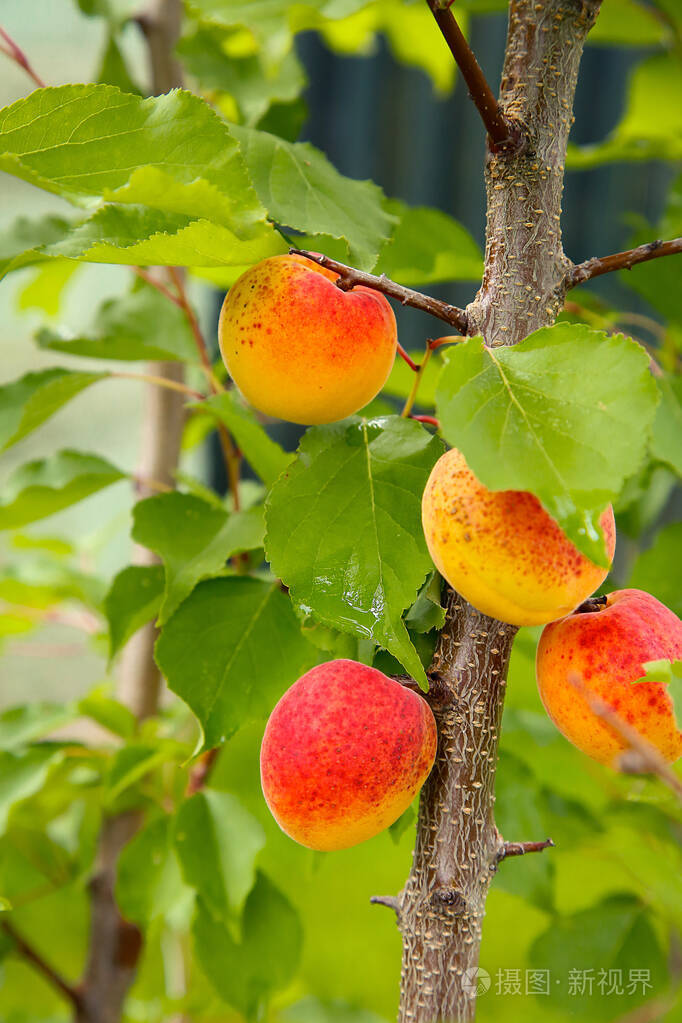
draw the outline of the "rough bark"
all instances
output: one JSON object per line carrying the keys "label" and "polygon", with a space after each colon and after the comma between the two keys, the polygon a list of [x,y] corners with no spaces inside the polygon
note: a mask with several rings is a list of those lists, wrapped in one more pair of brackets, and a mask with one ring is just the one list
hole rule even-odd
{"label": "rough bark", "polygon": [[[398,901],[398,923],[403,936],[403,963],[399,1020],[403,1023],[465,1023],[475,1016],[475,980],[486,894],[505,847],[494,823],[494,778],[506,672],[515,629],[481,615],[455,594],[450,597],[446,621],[430,671],[435,683],[430,696],[441,734],[435,767],[421,795],[417,837],[411,873]],[[560,224],[565,155],[572,116],[573,98],[584,40],[598,13],[600,0],[512,0],[500,99],[504,116],[519,123],[527,139],[524,146],[513,152],[487,150],[486,162],[487,214],[485,269],[481,288],[467,311],[469,334],[481,334],[490,346],[515,344],[534,330],[553,322],[563,303],[572,265],[562,251]]]}
{"label": "rough bark", "polygon": [[398,918],[403,935],[403,960],[400,1020],[404,1022],[469,1019],[473,1004],[467,981],[475,978],[486,894],[502,850],[502,842],[494,823],[494,786],[499,728],[509,659],[516,628],[482,615],[453,592],[449,593],[447,617],[429,673],[432,681],[431,700],[440,736],[435,766],[422,791],[412,872],[399,899]]}

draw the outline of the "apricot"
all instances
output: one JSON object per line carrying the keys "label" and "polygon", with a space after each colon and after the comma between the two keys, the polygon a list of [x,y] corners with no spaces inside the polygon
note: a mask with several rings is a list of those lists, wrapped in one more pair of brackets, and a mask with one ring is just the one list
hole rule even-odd
{"label": "apricot", "polygon": [[361,286],[345,292],[335,286],[336,275],[304,257],[283,255],[265,259],[240,276],[224,300],[219,322],[219,340],[222,357],[235,384],[250,404],[263,413],[303,425],[329,423],[348,417],[372,400],[382,388],[393,366],[397,340],[395,317],[384,295]]}
{"label": "apricot", "polygon": [[[516,626],[544,624],[568,614],[596,589],[606,577],[608,570],[594,564],[576,548],[533,494],[522,491],[490,491],[479,482],[458,450],[452,449],[442,456],[431,471],[422,499],[422,521],[427,545],[438,572],[473,606],[486,615]],[[612,508],[608,506],[600,518],[609,559],[613,557],[615,546],[615,526]]]}
{"label": "apricot", "polygon": [[664,682],[636,682],[645,675],[644,663],[656,660],[682,658],[682,622],[672,611],[648,593],[634,589],[625,589],[608,594],[604,605],[591,600],[570,615],[547,626],[543,631],[537,650],[536,671],[540,696],[551,719],[568,740],[596,761],[612,765],[628,745],[621,735],[601,717],[590,703],[591,697],[606,705],[656,747],[667,761],[672,762],[682,756],[682,735],[676,723],[672,701]]}
{"label": "apricot", "polygon": [[267,803],[281,829],[298,843],[316,850],[339,850],[367,840],[392,824],[408,807],[433,767],[437,744],[437,729],[431,709],[423,698],[377,670],[352,660],[340,659],[317,665],[293,684],[276,705],[266,726],[260,756],[262,789]]}

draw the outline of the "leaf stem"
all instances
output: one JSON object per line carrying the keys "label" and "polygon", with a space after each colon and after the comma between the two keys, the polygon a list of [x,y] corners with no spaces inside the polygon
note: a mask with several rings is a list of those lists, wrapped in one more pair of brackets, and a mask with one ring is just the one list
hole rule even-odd
{"label": "leaf stem", "polygon": [[431,357],[433,350],[428,344],[420,364],[416,369],[416,373],[414,378],[412,387],[401,413],[401,416],[405,418],[409,417],[416,399],[420,384],[425,370]]}
{"label": "leaf stem", "polygon": [[131,379],[153,384],[162,388],[182,393],[196,400],[201,401],[205,401],[205,395],[177,381],[174,381],[167,378],[148,374],[139,374],[122,371],[111,371],[110,376],[114,378]]}
{"label": "leaf stem", "polygon": [[46,84],[40,76],[34,70],[25,54],[22,50],[0,25],[0,37],[6,43],[7,48],[0,46],[0,52],[4,53],[24,70],[39,88],[45,88]]}

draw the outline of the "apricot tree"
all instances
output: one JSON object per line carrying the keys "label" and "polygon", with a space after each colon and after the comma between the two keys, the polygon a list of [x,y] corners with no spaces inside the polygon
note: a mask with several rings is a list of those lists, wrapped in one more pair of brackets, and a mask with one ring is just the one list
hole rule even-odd
{"label": "apricot tree", "polygon": [[[368,898],[393,910],[402,938],[401,1023],[471,1020],[479,991],[481,1019],[615,1019],[636,1008],[648,1020],[675,1010],[679,975],[681,778],[668,763],[679,751],[678,525],[663,525],[681,465],[679,441],[679,259],[681,180],[673,181],[662,223],[638,227],[628,250],[572,262],[561,245],[564,167],[681,157],[678,84],[682,21],[676,0],[427,0],[186,0],[156,0],[142,10],[127,0],[77,0],[79,15],[100,25],[104,46],[96,83],[57,85],[7,25],[0,47],[36,88],[0,111],[0,168],[29,205],[4,231],[1,265],[25,307],[40,309],[37,345],[55,359],[0,386],[0,447],[22,453],[0,489],[0,527],[8,538],[0,582],[0,632],[16,655],[19,634],[86,635],[100,659],[79,691],[69,689],[69,662],[46,700],[10,706],[0,717],[0,935],[6,1015],[11,1022],[258,1019],[370,1023],[397,1004],[398,949],[390,915],[369,910]],[[315,31],[334,49],[360,52],[377,33],[445,88],[458,70],[484,124],[487,219],[484,256],[461,225],[441,211],[388,199],[377,185],[342,176],[316,147],[297,141],[305,79],[293,45],[300,32]],[[606,141],[588,148],[568,145],[583,45],[590,41],[651,47],[632,73],[624,118]],[[654,595],[627,601],[653,623],[630,649],[616,707],[603,644],[569,637],[609,632],[622,596],[580,604],[608,576],[614,547],[612,504],[620,539],[611,581]],[[310,723],[334,684],[322,721],[348,719],[349,759],[376,751],[376,786],[339,811],[344,748],[326,758]],[[507,39],[497,98],[461,29],[473,14],[508,9]],[[547,629],[541,655],[542,695],[559,726],[580,746],[572,711],[614,741],[603,768],[568,745],[543,713],[534,684],[535,625],[572,613]],[[136,379],[147,388],[138,465],[133,469],[98,436],[98,423],[114,413],[118,446],[127,426],[123,392]],[[277,705],[263,748],[265,794],[286,830],[317,848],[341,848],[389,824],[414,793],[438,749],[418,802],[366,845],[312,859],[271,821],[259,786],[258,755],[266,719]],[[628,269],[647,307],[619,308],[581,285],[603,275]],[[191,455],[210,434],[218,443],[229,492],[210,486]],[[33,449],[64,407],[81,411],[67,448]],[[423,349],[408,352],[400,343],[401,305],[423,312]],[[273,438],[272,414],[309,426],[294,453]],[[308,775],[300,800],[289,778],[292,744],[325,774]],[[228,291],[220,328],[223,367],[204,300],[215,285]],[[475,282],[466,309],[427,293],[453,279]],[[126,532],[132,491],[132,564],[107,547],[111,534]],[[353,681],[378,693],[372,714],[340,694]],[[395,706],[411,725],[394,757],[387,748]],[[43,521],[91,499],[83,516],[44,532]],[[134,54],[141,39],[150,68],[146,89]],[[31,205],[38,190],[61,201],[42,213]],[[127,267],[125,288],[103,266]],[[110,297],[93,308],[104,277]]]}

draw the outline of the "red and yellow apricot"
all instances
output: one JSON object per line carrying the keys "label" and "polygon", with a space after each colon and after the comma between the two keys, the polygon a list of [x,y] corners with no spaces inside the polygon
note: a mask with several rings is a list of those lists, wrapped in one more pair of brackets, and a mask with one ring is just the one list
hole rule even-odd
{"label": "red and yellow apricot", "polygon": [[393,823],[408,807],[433,767],[437,744],[437,729],[431,709],[421,696],[373,668],[351,660],[341,659],[321,664],[304,674],[280,699],[267,723],[261,750],[261,782],[266,801],[281,830],[297,842],[315,850],[339,850],[370,839]]}
{"label": "red and yellow apricot", "polygon": [[[576,548],[533,494],[522,491],[490,491],[479,482],[458,450],[452,449],[444,454],[433,468],[423,495],[422,516],[425,538],[432,558],[441,575],[468,601],[482,613],[516,626],[545,624],[569,613],[590,595],[604,580],[608,570],[593,563]],[[609,560],[613,557],[615,546],[615,523],[610,505],[600,518]]]}
{"label": "red and yellow apricot", "polygon": [[361,286],[345,292],[335,286],[336,274],[301,256],[285,255],[266,258],[239,277],[224,300],[219,323],[219,341],[223,359],[236,386],[255,409],[272,416],[305,425],[335,422],[358,411],[379,393],[391,370],[396,352],[397,338],[395,316],[384,295]]}
{"label": "red and yellow apricot", "polygon": [[623,736],[599,714],[598,707],[606,706],[656,748],[671,763],[682,756],[682,736],[675,719],[672,701],[664,682],[638,682],[645,674],[644,664],[650,661],[682,658],[682,622],[672,611],[648,593],[631,588],[608,594],[604,603],[590,601],[570,615],[547,626],[543,631],[537,650],[536,671],[540,696],[551,719],[568,740],[592,758],[605,764],[615,765],[628,744]]}

